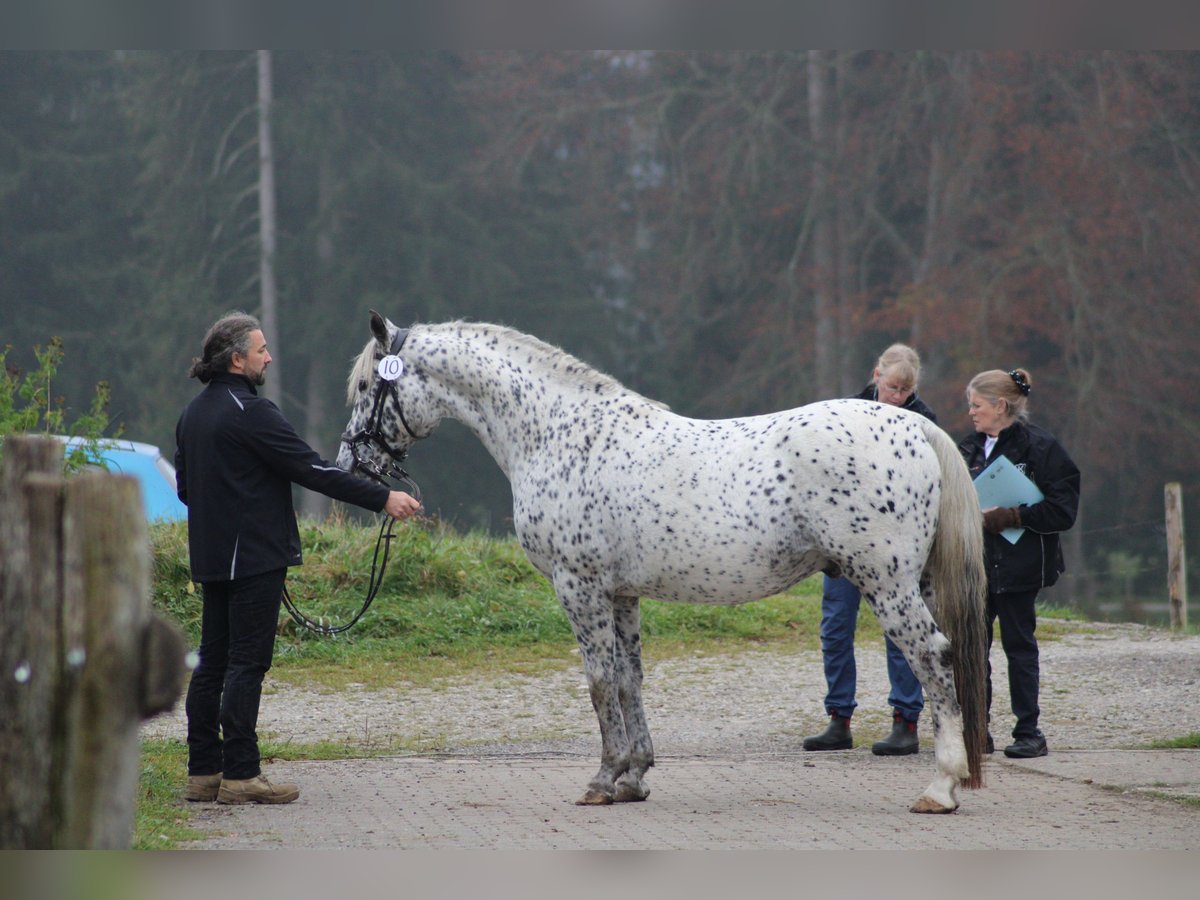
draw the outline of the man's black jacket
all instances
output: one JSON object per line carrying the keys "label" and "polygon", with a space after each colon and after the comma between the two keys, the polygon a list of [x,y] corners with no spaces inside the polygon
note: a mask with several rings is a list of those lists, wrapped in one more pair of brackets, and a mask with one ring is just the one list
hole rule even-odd
{"label": "man's black jacket", "polygon": [[188,508],[189,548],[192,578],[199,583],[247,577],[302,563],[299,533],[292,500],[292,482],[334,498],[378,512],[386,505],[388,488],[347,473],[323,459],[301,439],[273,402],[259,396],[253,384],[240,374],[217,374],[184,410],[176,426],[177,493]]}

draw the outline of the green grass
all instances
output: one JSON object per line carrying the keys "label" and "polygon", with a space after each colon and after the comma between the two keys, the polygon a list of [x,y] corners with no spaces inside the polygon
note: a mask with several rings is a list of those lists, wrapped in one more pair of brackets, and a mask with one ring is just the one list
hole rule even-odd
{"label": "green grass", "polygon": [[1193,732],[1191,733],[1171,740],[1153,741],[1149,746],[1153,749],[1200,749],[1200,732]]}
{"label": "green grass", "polygon": [[202,833],[188,826],[188,812],[182,795],[186,769],[186,746],[180,741],[143,741],[141,750],[139,788],[135,812],[133,849],[171,849],[185,842],[203,837]]}
{"label": "green grass", "polygon": [[[350,631],[332,637],[313,634],[284,616],[277,641],[272,678],[338,689],[350,681],[376,688],[403,681],[421,683],[486,666],[497,670],[531,673],[571,661],[576,643],[565,615],[546,579],[529,564],[516,541],[477,534],[461,535],[430,521],[396,526],[386,573],[371,609]],[[715,652],[752,644],[818,647],[820,579],[810,579],[784,595],[737,607],[663,603],[647,599],[642,605],[642,631],[647,660],[697,650]],[[377,530],[335,521],[301,525],[306,564],[289,571],[288,590],[293,601],[308,618],[339,624],[348,622],[361,607],[370,577]],[[183,627],[192,645],[198,644],[201,602],[188,574],[185,526],[165,524],[154,526],[154,604]],[[862,616],[860,626],[879,633],[873,616]]]}

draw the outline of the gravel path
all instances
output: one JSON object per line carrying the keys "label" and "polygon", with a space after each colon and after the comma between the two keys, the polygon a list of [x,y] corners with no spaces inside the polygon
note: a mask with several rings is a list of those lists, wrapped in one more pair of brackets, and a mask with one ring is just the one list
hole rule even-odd
{"label": "gravel path", "polygon": [[[466,679],[432,687],[398,687],[371,691],[355,685],[339,692],[321,692],[269,681],[260,717],[260,736],[275,741],[310,742],[329,739],[372,750],[418,749],[422,752],[598,755],[600,739],[579,664],[536,678],[508,674],[486,681]],[[1128,624],[1094,624],[1081,633],[1042,641],[1042,726],[1052,750],[1130,748],[1200,730],[1200,636],[1175,636],[1163,630]],[[824,727],[824,684],[819,651],[750,650],[742,654],[667,660],[646,665],[645,704],[658,755],[702,757],[795,751],[802,737]],[[858,646],[859,708],[854,720],[856,745],[862,746],[885,734],[891,722],[882,642],[867,642]],[[1006,742],[1012,721],[1008,711],[1004,656],[997,644],[992,653],[997,700],[992,729],[998,745]],[[183,738],[185,729],[181,703],[174,712],[145,723],[146,736]],[[923,729],[923,746],[931,746]]]}

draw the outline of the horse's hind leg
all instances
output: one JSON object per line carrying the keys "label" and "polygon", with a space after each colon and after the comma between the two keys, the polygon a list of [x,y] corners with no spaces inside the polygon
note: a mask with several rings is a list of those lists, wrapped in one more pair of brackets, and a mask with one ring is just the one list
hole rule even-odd
{"label": "horse's hind leg", "polygon": [[938,629],[919,589],[898,585],[884,587],[867,595],[885,633],[901,650],[925,692],[934,728],[934,751],[937,775],[910,809],[915,813],[949,813],[958,808],[957,786],[968,774],[967,754],[963,736],[963,723],[955,689],[950,642]]}
{"label": "horse's hind leg", "polygon": [[612,803],[617,795],[616,781],[629,768],[629,746],[619,696],[617,670],[618,666],[612,605],[606,596],[581,591],[575,577],[564,577],[561,584],[556,578],[556,589],[580,647],[591,700],[598,719],[602,744],[600,769],[588,785],[587,791],[576,803],[580,805],[600,805]]}
{"label": "horse's hind leg", "polygon": [[645,716],[642,695],[643,672],[641,658],[639,598],[634,597],[618,597],[613,600],[619,699],[629,746],[629,768],[616,782],[616,801],[638,801],[646,799],[650,792],[643,782],[643,776],[654,763],[653,747]]}
{"label": "horse's hind leg", "polygon": [[[919,661],[926,664],[927,671],[919,672],[914,668],[932,707],[932,722],[934,729],[934,749],[938,775],[912,807],[911,811],[921,813],[938,813],[953,812],[958,806],[957,787],[968,778],[970,772],[964,733],[964,721],[955,684],[953,648],[948,638],[934,625],[917,657]],[[921,585],[923,599],[922,609],[936,609],[936,598],[930,583],[923,581]]]}

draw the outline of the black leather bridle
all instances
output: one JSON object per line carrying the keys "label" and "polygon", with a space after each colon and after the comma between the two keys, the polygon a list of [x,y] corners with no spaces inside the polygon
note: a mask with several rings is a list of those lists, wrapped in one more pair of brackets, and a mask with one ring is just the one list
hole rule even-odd
{"label": "black leather bridle", "polygon": [[[349,446],[353,462],[350,472],[360,471],[374,480],[387,484],[389,478],[412,484],[411,478],[401,466],[407,456],[407,449],[398,450],[390,445],[381,428],[383,413],[389,399],[394,403],[401,423],[410,436],[415,440],[420,439],[406,421],[395,382],[378,376],[371,412],[364,427],[353,434],[343,433],[341,441]],[[360,457],[360,448],[364,446],[373,446],[387,456],[390,461],[382,465],[371,460]],[[389,350],[389,355],[398,355],[408,337],[409,329],[401,329],[393,338]]]}
{"label": "black leather bridle", "polygon": [[[415,441],[418,437],[405,420],[396,384],[379,375],[371,414],[365,427],[353,435],[343,434],[341,440],[350,446],[353,463],[350,472],[359,471],[390,488],[389,478],[403,483],[408,486],[410,494],[420,503],[421,499],[420,488],[401,465],[407,455],[407,450],[397,450],[389,445],[381,430],[382,413],[389,397],[395,404],[401,423]],[[332,636],[346,631],[359,621],[371,605],[381,585],[388,559],[395,520],[385,515],[378,537],[365,599],[359,611],[349,621],[336,626],[322,616],[318,621],[308,617],[296,607],[285,584],[282,596],[283,605],[296,623],[307,630],[323,636]],[[374,445],[387,454],[390,462],[382,466],[359,457],[359,448],[364,445]],[[408,335],[408,329],[402,329],[394,337],[389,351],[391,355],[398,355]]]}

